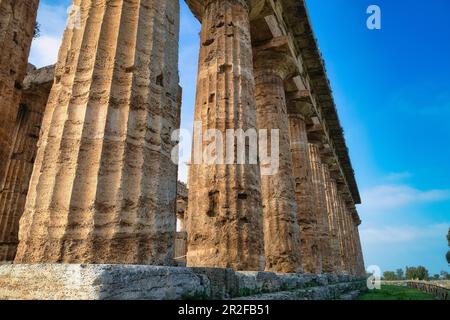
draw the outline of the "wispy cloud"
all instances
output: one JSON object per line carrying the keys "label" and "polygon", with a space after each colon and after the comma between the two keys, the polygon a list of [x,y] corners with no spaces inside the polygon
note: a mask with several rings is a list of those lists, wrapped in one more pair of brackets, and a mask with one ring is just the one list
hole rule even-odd
{"label": "wispy cloud", "polygon": [[385,180],[391,182],[395,182],[402,181],[411,177],[412,177],[412,174],[409,172],[392,172],[394,173],[389,173],[385,178]]}
{"label": "wispy cloud", "polygon": [[363,205],[360,207],[366,212],[379,212],[382,210],[393,209],[414,204],[436,202],[450,199],[450,190],[420,190],[405,184],[387,184],[385,185],[379,185],[362,191]]}
{"label": "wispy cloud", "polygon": [[448,223],[443,223],[420,226],[407,225],[401,226],[387,226],[375,228],[362,228],[360,232],[363,243],[367,245],[382,245],[393,244],[408,243],[415,246],[419,240],[437,240],[441,239],[443,242],[450,226],[450,222]]}

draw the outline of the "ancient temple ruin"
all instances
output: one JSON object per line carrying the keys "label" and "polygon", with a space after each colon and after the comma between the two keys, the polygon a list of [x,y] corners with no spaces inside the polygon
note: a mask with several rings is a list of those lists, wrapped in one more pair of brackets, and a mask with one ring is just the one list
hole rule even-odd
{"label": "ancient temple ruin", "polygon": [[227,129],[279,130],[279,171],[265,176],[263,163],[227,164],[190,163],[188,186],[177,184],[177,164],[171,161],[171,153],[177,142],[171,135],[180,125],[181,92],[178,73],[178,53],[180,8],[177,0],[100,1],[95,7],[89,0],[73,0],[79,21],[67,24],[56,67],[29,71],[28,80],[24,80],[38,1],[1,1],[0,5],[0,24],[2,51],[0,67],[1,124],[0,149],[0,259],[20,264],[110,264],[172,266],[185,264],[189,267],[228,268],[238,271],[257,271],[364,276],[365,270],[358,229],[361,222],[355,206],[361,202],[354,174],[324,65],[303,0],[185,0],[201,25],[195,120],[201,122],[201,133],[214,128],[224,134]]}

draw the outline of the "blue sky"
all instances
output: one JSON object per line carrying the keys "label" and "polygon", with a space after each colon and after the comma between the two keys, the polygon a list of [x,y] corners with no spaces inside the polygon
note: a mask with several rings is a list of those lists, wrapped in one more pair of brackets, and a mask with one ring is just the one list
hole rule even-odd
{"label": "blue sky", "polygon": [[[450,4],[448,0],[413,1],[403,0],[307,0],[316,36],[323,54],[362,196],[363,204],[358,208],[364,224],[360,227],[366,265],[379,265],[382,271],[422,264],[434,273],[444,270],[450,271],[445,259],[447,248],[445,235],[450,225],[450,29],[448,22]],[[184,89],[182,120],[182,127],[191,130],[192,126],[200,26],[183,3],[182,8],[180,43],[180,67],[181,83]],[[41,26],[41,37],[34,41],[30,61],[39,66],[55,63],[70,0],[42,0],[38,19]],[[373,4],[380,6],[382,13],[382,30],[371,30],[366,29],[367,7]],[[186,180],[186,170],[183,164],[180,168],[180,179]]]}

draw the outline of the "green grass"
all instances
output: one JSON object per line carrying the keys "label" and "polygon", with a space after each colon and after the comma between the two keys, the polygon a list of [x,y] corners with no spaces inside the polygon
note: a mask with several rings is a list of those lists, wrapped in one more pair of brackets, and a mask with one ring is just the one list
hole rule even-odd
{"label": "green grass", "polygon": [[425,293],[418,290],[402,286],[382,285],[380,290],[371,290],[367,293],[360,296],[357,300],[435,300],[435,298],[430,294]]}

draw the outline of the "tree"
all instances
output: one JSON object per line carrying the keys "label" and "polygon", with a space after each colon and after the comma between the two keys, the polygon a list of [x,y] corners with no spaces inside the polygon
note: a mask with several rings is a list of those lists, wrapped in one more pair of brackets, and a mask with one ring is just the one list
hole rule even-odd
{"label": "tree", "polygon": [[442,270],[440,273],[440,278],[443,280],[450,280],[450,274],[446,271]]}
{"label": "tree", "polygon": [[397,280],[396,273],[392,271],[385,271],[383,274],[383,279],[389,281]]}
{"label": "tree", "polygon": [[36,22],[34,27],[33,38],[38,38],[40,35],[40,24],[37,22]]}
{"label": "tree", "polygon": [[417,266],[419,267],[406,267],[406,273],[405,271],[406,279],[411,280],[426,280],[429,278],[429,274],[427,269],[426,268],[422,266]]}
{"label": "tree", "polygon": [[404,278],[404,273],[403,269],[398,269],[397,268],[396,273],[397,280],[403,280]]}
{"label": "tree", "polygon": [[438,274],[434,274],[431,279],[434,280],[439,280],[440,279],[440,275]]}

